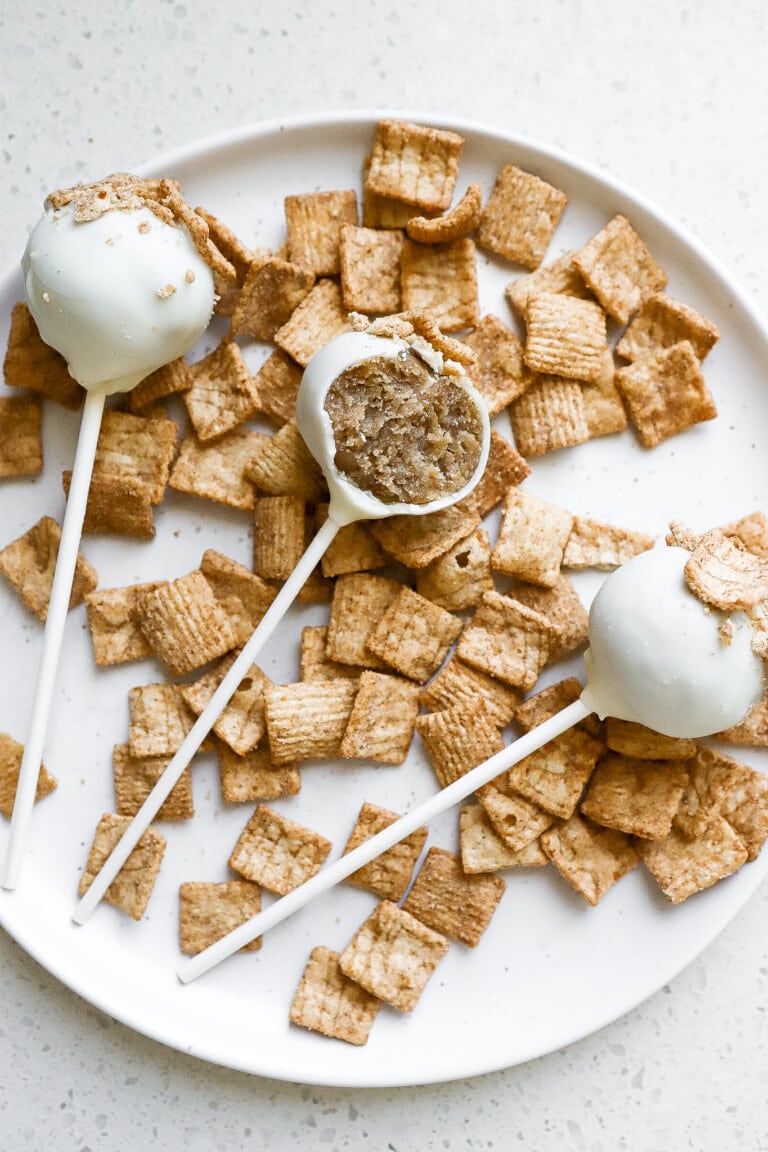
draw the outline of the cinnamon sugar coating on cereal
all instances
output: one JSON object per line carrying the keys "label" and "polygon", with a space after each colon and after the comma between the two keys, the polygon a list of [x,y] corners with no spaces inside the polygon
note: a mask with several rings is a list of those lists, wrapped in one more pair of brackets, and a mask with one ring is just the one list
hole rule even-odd
{"label": "cinnamon sugar coating on cereal", "polygon": [[419,243],[446,243],[465,237],[475,230],[480,220],[482,205],[482,187],[474,183],[469,185],[458,202],[444,215],[436,217],[415,216],[408,220],[406,227],[409,238]]}
{"label": "cinnamon sugar coating on cereal", "polygon": [[490,197],[482,212],[478,230],[478,243],[506,259],[532,269],[539,267],[567,203],[566,194],[534,175],[511,165],[505,165],[501,169]]}
{"label": "cinnamon sugar coating on cereal", "polygon": [[428,211],[444,211],[450,206],[464,141],[457,133],[397,120],[381,120],[377,126],[376,136],[365,181],[366,190],[376,195],[402,201]]}

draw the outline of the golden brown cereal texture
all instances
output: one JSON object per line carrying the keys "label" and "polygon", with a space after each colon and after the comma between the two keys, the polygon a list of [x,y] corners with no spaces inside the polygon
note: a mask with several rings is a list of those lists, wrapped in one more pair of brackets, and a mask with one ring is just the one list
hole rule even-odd
{"label": "golden brown cereal texture", "polygon": [[605,741],[609,749],[628,757],[645,760],[688,760],[696,754],[697,746],[694,740],[672,737],[659,734],[640,724],[607,716],[605,723]]}
{"label": "golden brown cereal texture", "polygon": [[565,545],[571,532],[573,518],[570,513],[528,492],[513,487],[506,496],[498,538],[491,557],[491,564],[494,569],[548,589],[554,587],[559,576]]}
{"label": "golden brown cereal texture", "polygon": [[526,315],[527,335],[524,355],[527,366],[537,372],[590,382],[600,379],[604,373],[607,340],[605,315],[600,307],[591,301],[555,293],[539,293],[529,297]]}
{"label": "golden brown cereal texture", "polygon": [[235,271],[235,278],[225,277],[214,269],[214,287],[218,297],[214,310],[217,315],[228,317],[232,314],[239,290],[242,286],[251,264],[265,260],[268,254],[266,250],[252,251],[242,243],[233,230],[204,208],[197,207],[194,212],[203,219],[208,226],[210,240]]}
{"label": "golden brown cereal texture", "polygon": [[569,251],[548,264],[540,267],[531,273],[519,276],[505,287],[505,295],[510,305],[524,317],[530,296],[542,293],[557,293],[574,296],[584,299],[591,299],[592,295],[572,262],[575,252]]}
{"label": "golden brown cereal texture", "polygon": [[382,1002],[342,973],[339,965],[340,954],[319,945],[313,949],[293,999],[290,1011],[291,1023],[329,1037],[357,1045],[365,1045]]}
{"label": "golden brown cereal texture", "polygon": [[176,450],[178,430],[174,420],[135,415],[108,408],[103,414],[94,463],[91,497],[95,494],[93,490],[106,478],[113,477],[139,481],[149,486],[151,503],[160,504],[164,497],[170,469]]}
{"label": "golden brown cereal texture", "polygon": [[[0,572],[17,591],[26,607],[45,623],[61,535],[61,529],[58,523],[50,517],[44,516],[23,535],[0,550]],[[99,580],[95,570],[82,554],[78,553],[69,605],[70,609],[81,603],[86,594],[94,590]]]}
{"label": "golden brown cereal texture", "polygon": [[275,766],[267,743],[240,756],[221,741],[218,748],[220,782],[222,798],[225,803],[233,804],[259,800],[268,800],[295,795],[300,791],[301,784],[300,773],[295,765]]}
{"label": "golden brown cereal texture", "polygon": [[515,719],[517,725],[523,732],[527,732],[541,724],[546,720],[578,699],[584,688],[577,678],[569,677],[547,687],[529,698],[517,708]]}
{"label": "golden brown cereal texture", "polygon": [[12,311],[6,354],[4,360],[4,380],[9,387],[19,387],[39,394],[71,410],[79,409],[86,392],[69,374],[66,362],[61,355],[43,341],[26,304],[20,302],[15,304]]}
{"label": "golden brown cereal texture", "polygon": [[486,873],[513,867],[535,867],[544,865],[548,862],[537,839],[532,841],[519,852],[512,851],[497,834],[483,807],[479,804],[463,805],[460,814],[460,846],[462,867],[466,874]]}
{"label": "golden brown cereal texture", "polygon": [[540,835],[556,822],[556,816],[510,789],[504,776],[478,789],[477,794],[485,814],[494,832],[508,850],[517,853],[522,852],[530,845],[537,842]]}
{"label": "golden brown cereal texture", "polygon": [[[147,483],[128,475],[117,475],[106,474],[94,478],[89,491],[83,525],[83,535],[109,534],[148,539],[154,538],[155,532],[151,487]],[[67,470],[62,473],[62,483],[65,495],[69,495],[72,473]]]}
{"label": "golden brown cereal texture", "polygon": [[365,190],[375,195],[406,202],[427,211],[442,212],[449,208],[455,185],[464,141],[458,134],[404,121],[382,120],[377,126],[376,136],[365,181]]}
{"label": "golden brown cereal texture", "polygon": [[[475,507],[461,502],[441,510],[417,516],[409,515],[397,515],[373,522],[370,527],[374,537],[387,552],[402,564],[415,568],[424,568],[474,531],[481,519],[481,514]],[[473,492],[464,500],[469,500]]]}
{"label": "golden brown cereal texture", "polygon": [[191,367],[192,387],[182,395],[198,440],[203,442],[214,439],[253,418],[260,409],[257,387],[238,345],[234,341],[226,340],[210,353]]}
{"label": "golden brown cereal texture", "polygon": [[402,764],[407,757],[418,712],[419,689],[417,685],[398,676],[392,676],[363,670],[358,683],[358,688],[340,747],[340,756],[347,758],[361,758],[389,764]]}
{"label": "golden brown cereal texture", "polygon": [[[146,909],[159,872],[166,844],[165,837],[150,826],[143,834],[102,899],[125,912],[136,921],[140,920]],[[80,878],[78,892],[83,896],[130,824],[132,817],[106,813],[102,816],[97,827],[84,871]]]}
{"label": "golden brown cereal texture", "polygon": [[687,838],[675,827],[666,839],[659,841],[637,841],[637,848],[642,860],[664,893],[673,904],[680,903],[689,897],[737,871],[748,859],[748,852],[742,840],[723,817],[715,816],[695,839]]}
{"label": "golden brown cereal texture", "polygon": [[567,541],[563,558],[563,566],[574,569],[595,568],[608,571],[617,568],[631,558],[653,547],[654,538],[644,533],[602,523],[575,515],[570,535]]}
{"label": "golden brown cereal texture", "polygon": [[367,640],[369,650],[401,674],[422,683],[441,666],[450,647],[461,633],[462,624],[460,620],[407,587],[401,587],[397,595],[387,607]]}
{"label": "golden brown cereal texture", "polygon": [[607,348],[603,358],[603,371],[597,379],[590,383],[582,383],[582,393],[587,422],[591,438],[621,432],[628,427],[628,420],[621,394],[615,383],[615,367],[612,350]]}
{"label": "golden brown cereal texture", "polygon": [[274,334],[274,339],[280,348],[304,367],[318,349],[338,335],[351,330],[347,312],[343,304],[340,285],[329,279],[323,279],[318,281],[293,312],[289,318]]}
{"label": "golden brown cereal texture", "polygon": [[709,747],[702,747],[687,765],[690,779],[674,818],[674,825],[690,838],[698,837],[716,815],[723,816],[744,843],[750,860],[755,859],[768,835],[768,779],[764,774]]}
{"label": "golden brown cereal texture", "polygon": [[[243,880],[234,880],[219,883],[199,882],[185,882],[180,885],[179,898],[179,936],[181,952],[188,955],[196,955],[261,911],[260,891],[256,884]],[[243,946],[239,951],[250,952],[260,949],[262,941],[260,937]]]}
{"label": "golden brown cereal texture", "polygon": [[335,583],[327,636],[326,653],[329,659],[345,664],[377,669],[386,669],[386,665],[368,649],[367,642],[388,606],[399,593],[401,586],[397,581],[385,577],[364,573],[340,576]]}
{"label": "golden brown cereal texture", "polygon": [[[0,813],[10,820],[12,815],[24,747],[7,733],[0,733]],[[52,792],[57,786],[57,780],[43,765],[40,769],[35,796],[35,804]]]}
{"label": "golden brown cereal texture", "polygon": [[505,165],[500,170],[490,197],[483,210],[478,230],[478,244],[506,259],[532,269],[539,267],[567,203],[566,194],[532,174],[511,165]]}
{"label": "golden brown cereal texture", "polygon": [[[329,545],[321,561],[321,568],[324,576],[329,577],[370,570],[383,566],[387,561],[385,553],[372,534],[367,523],[354,522],[340,528],[336,535]],[[320,504],[316,510],[316,528],[320,528],[328,517],[328,504]]]}
{"label": "golden brown cereal texture", "polygon": [[457,506],[463,512],[472,513],[482,518],[502,500],[508,489],[521,483],[530,475],[530,467],[507,439],[492,429],[491,434],[488,461],[485,471],[477,485]]}
{"label": "golden brown cereal texture", "polygon": [[92,591],[85,596],[87,619],[94,651],[94,659],[97,666],[106,666],[144,659],[152,654],[152,650],[142,633],[137,620],[136,609],[138,595],[156,585],[150,583],[125,587]]}
{"label": "golden brown cereal texture", "polygon": [[506,887],[504,880],[497,876],[465,875],[460,858],[443,849],[432,846],[403,905],[403,909],[434,930],[453,938],[470,947],[476,947],[487,928]]}
{"label": "golden brown cereal texture", "polygon": [[208,582],[216,599],[221,605],[229,618],[235,637],[236,645],[240,646],[246,642],[276,596],[276,589],[239,563],[213,549],[204,551],[201,561],[200,570]]}
{"label": "golden brown cereal texture", "polygon": [[688,780],[688,774],[685,765],[677,761],[641,760],[613,754],[604,757],[593,773],[580,811],[598,825],[615,828],[626,833],[647,839],[660,840],[667,836],[672,826],[672,821]]}
{"label": "golden brown cereal texture", "polygon": [[541,847],[566,881],[590,904],[595,906],[615,883],[636,866],[638,858],[630,840],[622,833],[612,829],[601,828],[574,814],[568,821],[547,831],[541,836]]}
{"label": "golden brown cereal texture", "polygon": [[748,550],[758,556],[768,557],[768,520],[763,512],[755,511],[730,524],[723,526],[722,530],[728,536],[736,536]]}
{"label": "golden brown cereal texture", "polygon": [[616,346],[617,354],[628,360],[635,360],[660,349],[670,347],[682,340],[689,340],[698,359],[703,360],[720,337],[717,327],[694,309],[662,293],[655,293],[645,299]]}
{"label": "golden brown cereal texture", "polygon": [[259,489],[268,494],[296,496],[312,502],[327,500],[327,486],[321,470],[309,451],[298,429],[295,419],[291,419],[271,437],[262,437],[245,469],[245,474]]}
{"label": "golden brown cereal texture", "polygon": [[466,370],[474,363],[474,354],[463,341],[445,334],[441,329],[436,314],[428,309],[407,310],[394,315],[379,317],[367,323],[367,317],[361,317],[356,323],[358,330],[366,331],[372,335],[398,337],[416,349],[423,348],[424,341],[444,357],[444,367],[446,374],[457,374],[456,366],[450,362],[455,362]]}
{"label": "golden brown cereal texture", "polygon": [[762,699],[751,709],[740,723],[722,732],[718,733],[716,738],[725,742],[737,745],[763,747],[768,746],[768,697],[764,695]]}
{"label": "golden brown cereal texture", "polygon": [[183,698],[181,685],[172,684],[148,684],[130,689],[129,694],[130,725],[129,730],[129,748],[132,756],[139,758],[169,756],[176,752],[192,726],[194,719]]}
{"label": "golden brown cereal texture", "polygon": [[342,678],[357,679],[359,675],[359,668],[329,659],[326,654],[326,641],[328,630],[327,626],[305,626],[302,630],[300,664],[302,681],[322,681]]}
{"label": "golden brown cereal texture", "polygon": [[503,750],[504,742],[491,714],[487,710],[482,701],[474,705],[455,704],[434,713],[420,716],[416,722],[416,728],[425,747],[431,764],[441,788],[445,787],[490,757]]}
{"label": "golden brown cereal texture", "polygon": [[263,579],[286,580],[303,554],[304,548],[306,514],[304,500],[296,496],[269,496],[257,498],[254,506],[253,529],[253,568],[255,573]]}
{"label": "golden brown cereal texture", "polygon": [[552,630],[549,653],[547,659],[548,664],[572,652],[587,641],[588,615],[569,577],[561,573],[552,588],[545,588],[524,584],[517,585],[509,593],[510,598],[538,612],[548,620]]}
{"label": "golden brown cereal texture", "polygon": [[150,407],[166,397],[188,391],[192,385],[192,379],[189,367],[184,357],[180,357],[158,369],[145,378],[129,392],[127,397],[130,411],[137,414]]}
{"label": "golden brown cereal texture", "polygon": [[309,293],[315,283],[315,276],[311,270],[279,258],[272,258],[262,263],[254,263],[248,271],[233,308],[230,332],[233,337],[250,337],[261,340],[271,340]]}
{"label": "golden brown cereal texture", "polygon": [[314,875],[321,867],[332,847],[332,843],[310,829],[286,818],[260,803],[241,834],[229,859],[229,866],[245,877],[280,895],[284,895]]}
{"label": "golden brown cereal texture", "polygon": [[357,225],[358,219],[357,197],[354,190],[315,192],[286,196],[284,202],[289,257],[292,262],[320,276],[338,275],[340,270],[339,246],[340,232],[345,224]]}
{"label": "golden brown cereal texture", "polygon": [[520,396],[533,383],[533,376],[524,363],[522,345],[518,337],[495,314],[487,313],[463,340],[475,354],[475,361],[468,373],[474,385],[486,403],[490,415],[494,415]]}
{"label": "golden brown cereal texture", "polygon": [[342,954],[339,962],[342,972],[367,990],[399,1011],[410,1012],[417,1004],[429,979],[448,949],[448,941],[392,902],[383,901],[374,911],[357,932]]}
{"label": "golden brown cereal texture", "polygon": [[534,686],[539,673],[546,663],[554,631],[548,619],[539,613],[496,592],[489,592],[484,594],[474,615],[466,627],[457,647],[457,656],[472,666],[513,686],[528,690]]}
{"label": "golden brown cereal texture", "polygon": [[43,454],[41,434],[41,401],[35,396],[0,397],[0,478],[19,477],[39,474],[43,467]]}
{"label": "golden brown cereal texture", "polygon": [[[170,756],[133,756],[129,744],[119,744],[113,748],[113,774],[117,813],[122,816],[134,816],[170,762]],[[155,816],[158,821],[180,821],[192,819],[195,813],[192,794],[191,771],[188,765]]]}
{"label": "golden brown cereal texture", "polygon": [[383,231],[346,224],[340,230],[340,250],[341,286],[344,306],[349,310],[370,314],[398,313],[401,307],[400,276],[400,259],[404,241],[403,232],[395,229]]}
{"label": "golden brown cereal texture", "polygon": [[433,313],[442,331],[453,332],[476,325],[480,317],[479,311],[475,245],[471,239],[465,238],[449,244],[431,245],[419,244],[409,240],[405,240],[401,260],[402,271],[401,286],[403,307],[408,310],[427,310]]}
{"label": "golden brown cereal texture", "polygon": [[575,265],[608,314],[622,324],[626,324],[633,313],[637,311],[645,297],[663,288],[667,280],[666,272],[654,259],[644,243],[627,219],[619,213],[574,257]]}
{"label": "golden brown cereal texture", "polygon": [[572,728],[557,736],[542,748],[532,753],[510,769],[507,778],[510,788],[556,816],[567,820],[572,814],[605,746],[580,728]]}
{"label": "golden brown cereal texture", "polygon": [[460,541],[426,567],[418,570],[416,588],[418,593],[447,611],[456,612],[475,607],[484,593],[493,590],[494,585],[490,567],[490,543],[487,531],[477,528],[472,535]]}
{"label": "golden brown cereal texture", "polygon": [[183,675],[198,668],[235,647],[236,639],[229,617],[214,595],[210,585],[199,570],[172,581],[161,584],[139,596],[137,604],[141,629],[155,654],[176,675]]}
{"label": "golden brown cereal texture", "polygon": [[466,664],[454,655],[420,693],[420,704],[429,711],[439,711],[455,704],[472,708],[481,701],[496,727],[503,728],[510,722],[522,697],[521,692]]}
{"label": "golden brown cereal texture", "polygon": [[408,220],[406,228],[409,239],[423,243],[446,243],[455,241],[469,235],[477,226],[480,219],[482,204],[482,187],[473,183],[468,186],[459,201],[444,215],[437,217],[416,216]]}
{"label": "golden brown cereal texture", "polygon": [[747,550],[738,538],[726,536],[720,529],[712,529],[700,538],[684,570],[686,583],[695,596],[705,603],[724,610],[732,610],[752,608],[768,597],[768,558],[757,556]]}
{"label": "golden brown cereal texture", "polygon": [[[415,865],[427,839],[428,832],[426,828],[420,828],[382,853],[347,877],[347,883],[373,892],[380,899],[398,902],[407,890]],[[344,856],[399,819],[398,814],[368,803],[363,803],[344,850]]]}
{"label": "golden brown cereal texture", "polygon": [[682,341],[672,347],[644,357],[615,373],[615,382],[627,407],[630,419],[634,425],[644,446],[651,448],[698,423],[713,419],[717,414],[715,403],[706,385],[693,349],[688,341]]}
{"label": "golden brown cereal texture", "polygon": [[263,415],[281,426],[293,418],[295,414],[296,398],[303,374],[301,367],[286,354],[279,349],[275,349],[262,365],[254,379]]}
{"label": "golden brown cereal texture", "polygon": [[266,720],[273,760],[279,766],[305,760],[333,759],[339,756],[340,747],[356,694],[356,684],[348,679],[303,682],[271,687],[264,692]]}
{"label": "golden brown cereal texture", "polygon": [[578,381],[550,375],[540,375],[511,406],[510,415],[513,437],[518,450],[526,457],[540,456],[548,452],[585,443],[591,436],[582,387]]}
{"label": "golden brown cereal texture", "polygon": [[[213,732],[237,754],[242,756],[256,747],[266,730],[264,710],[264,692],[272,683],[256,664],[252,664],[213,725]],[[197,716],[201,714],[240,653],[231,653],[223,658],[218,665],[197,680],[181,686],[182,696],[189,709]]]}
{"label": "golden brown cereal texture", "polygon": [[239,427],[213,441],[203,444],[192,434],[186,436],[181,445],[180,453],[170,475],[169,487],[177,491],[217,502],[243,510],[253,509],[255,494],[254,487],[247,477],[246,469],[267,437],[263,434],[244,427]]}

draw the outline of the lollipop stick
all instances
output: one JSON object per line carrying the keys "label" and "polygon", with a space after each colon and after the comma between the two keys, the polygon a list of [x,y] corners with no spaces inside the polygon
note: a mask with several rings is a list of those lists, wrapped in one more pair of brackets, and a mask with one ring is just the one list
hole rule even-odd
{"label": "lollipop stick", "polygon": [[2,882],[2,887],[12,891],[17,885],[36,793],[50,711],[87,501],[106,394],[101,391],[87,391],[81,423],[45,626],[42,651],[32,709],[32,716],[18,779]]}
{"label": "lollipop stick", "polygon": [[281,620],[338,531],[340,526],[329,517],[314,538],[194,724],[175,754],[76,907],[72,917],[75,923],[84,924],[126,861],[233,695],[256,657]]}
{"label": "lollipop stick", "polygon": [[242,947],[278,924],[416,830],[463,799],[472,792],[586,717],[590,712],[581,700],[577,700],[446,787],[347,854],[195,956],[178,971],[182,983],[189,983],[210,970]]}

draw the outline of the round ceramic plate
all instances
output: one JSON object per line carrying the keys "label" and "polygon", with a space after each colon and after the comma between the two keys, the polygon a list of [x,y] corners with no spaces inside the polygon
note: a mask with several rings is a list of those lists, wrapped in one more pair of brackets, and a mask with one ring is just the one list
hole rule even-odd
{"label": "round ceramic plate", "polygon": [[[222,804],[214,761],[202,756],[193,767],[196,819],[184,825],[162,825],[169,846],[145,919],[138,924],[105,905],[80,929],[70,921],[79,877],[98,818],[114,808],[110,751],[127,737],[129,687],[164,679],[153,661],[98,671],[94,665],[82,606],[69,617],[45,760],[59,780],[58,790],[37,807],[22,882],[15,893],[0,892],[0,922],[18,942],[65,984],[114,1017],[168,1045],[224,1065],[294,1081],[363,1086],[414,1084],[472,1075],[532,1059],[588,1034],[637,1005],[693,959],[731,919],[766,874],[768,855],[679,907],[670,907],[642,868],[625,877],[595,909],[586,905],[551,868],[507,872],[507,893],[477,950],[453,944],[411,1016],[382,1010],[366,1047],[358,1049],[289,1026],[288,1008],[310,950],[317,943],[341,950],[375,903],[371,895],[348,887],[335,890],[271,933],[258,954],[240,954],[191,986],[178,983],[178,887],[181,880],[226,880],[227,858],[253,807]],[[509,135],[452,122],[466,139],[458,191],[477,180],[488,194],[500,165],[512,162],[567,191],[569,203],[547,257],[581,246],[617,212],[625,212],[669,274],[669,291],[717,322],[722,337],[704,367],[720,416],[647,453],[630,430],[536,460],[526,488],[572,511],[658,535],[673,516],[699,529],[729,521],[762,506],[768,433],[768,391],[765,386],[768,334],[740,291],[699,245],[633,194],[567,157]],[[360,187],[361,166],[374,138],[373,116],[345,116],[256,125],[179,151],[146,170],[180,179],[187,200],[212,210],[248,243],[277,247],[283,240],[283,196],[291,193]],[[198,566],[204,548],[213,547],[250,565],[249,515],[170,492],[157,515],[153,542],[89,537],[83,546],[105,587],[179,576]],[[416,741],[406,764],[398,769],[345,762],[306,766],[300,794],[273,806],[332,839],[339,853],[363,800],[401,811],[433,792],[435,783]],[[13,540],[44,514],[62,516],[61,470],[71,465],[79,417],[48,404],[44,416],[45,471],[39,480],[3,483],[0,493],[0,545]],[[0,673],[0,728],[24,741],[42,630],[3,581],[0,596],[3,657]],[[297,680],[300,626],[325,622],[327,606],[295,607],[260,662],[273,680]],[[514,324],[502,292],[516,270],[478,253],[481,307]],[[0,340],[4,346],[10,307],[23,294],[19,274],[11,269],[0,283]],[[456,848],[456,812],[435,821],[429,843]],[[541,684],[582,668],[578,659],[546,674]],[[599,581],[587,575],[576,582],[586,604]],[[212,329],[192,355],[197,358],[222,336]],[[256,368],[269,350],[252,344],[246,356]],[[745,752],[741,758],[760,767],[762,753]],[[504,416],[496,424],[509,436]]]}

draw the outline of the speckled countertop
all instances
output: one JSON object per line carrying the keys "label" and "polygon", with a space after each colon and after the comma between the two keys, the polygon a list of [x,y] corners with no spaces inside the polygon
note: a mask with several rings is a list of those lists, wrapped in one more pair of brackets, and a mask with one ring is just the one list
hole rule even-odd
{"label": "speckled countertop", "polygon": [[[753,0],[630,4],[609,0],[421,4],[266,0],[254,5],[167,0],[81,0],[69,3],[0,0],[0,135],[3,218],[0,261],[16,260],[47,188],[133,165],[194,138],[265,117],[326,109],[399,107],[482,121],[559,147],[624,180],[704,240],[767,311],[765,205],[768,194],[768,32],[764,5]],[[288,1149],[502,1149],[680,1152],[684,1149],[768,1149],[768,934],[768,891],[764,887],[713,945],[677,979],[628,1016],[580,1043],[523,1067],[443,1086],[392,1091],[317,1089],[273,1082],[205,1065],[135,1034],[75,997],[0,933],[0,1144],[5,1152],[42,1149]]]}

